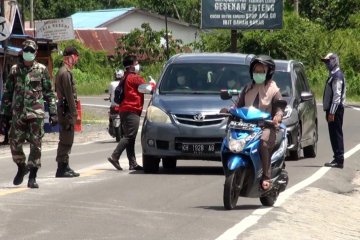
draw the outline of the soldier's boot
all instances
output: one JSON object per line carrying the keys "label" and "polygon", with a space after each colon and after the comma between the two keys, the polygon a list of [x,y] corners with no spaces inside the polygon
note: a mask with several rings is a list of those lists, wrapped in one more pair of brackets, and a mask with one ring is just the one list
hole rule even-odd
{"label": "soldier's boot", "polygon": [[74,171],[74,170],[70,168],[69,163],[67,165],[67,171],[71,173],[72,173],[73,177],[79,177],[80,175],[81,174]]}
{"label": "soldier's boot", "polygon": [[69,171],[67,167],[68,165],[68,163],[60,163],[59,161],[58,166],[55,177],[60,178],[69,178],[74,177],[74,176],[71,171]]}
{"label": "soldier's boot", "polygon": [[135,159],[131,160],[129,162],[129,170],[143,170],[143,167],[139,165],[138,164]]}
{"label": "soldier's boot", "polygon": [[36,181],[37,174],[38,168],[34,167],[33,167],[29,169],[31,170],[30,171],[28,183],[28,188],[39,188],[39,186]]}
{"label": "soldier's boot", "polygon": [[13,184],[16,185],[20,185],[23,181],[24,176],[29,172],[29,170],[25,163],[20,163],[22,164],[17,164],[18,168],[17,174],[16,175],[13,181]]}

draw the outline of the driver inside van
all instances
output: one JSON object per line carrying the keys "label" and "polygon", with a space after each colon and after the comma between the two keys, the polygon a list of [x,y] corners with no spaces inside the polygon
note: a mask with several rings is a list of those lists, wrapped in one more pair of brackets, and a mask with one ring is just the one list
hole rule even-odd
{"label": "driver inside van", "polygon": [[185,75],[184,71],[178,71],[176,75],[176,81],[179,89],[190,89],[187,76]]}

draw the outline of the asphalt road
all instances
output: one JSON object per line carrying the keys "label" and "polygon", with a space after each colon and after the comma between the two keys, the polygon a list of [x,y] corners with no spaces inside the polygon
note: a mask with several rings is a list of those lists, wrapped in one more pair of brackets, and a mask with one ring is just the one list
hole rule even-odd
{"label": "asphalt road", "polygon": [[[144,174],[140,172],[128,172],[125,152],[121,158],[121,164],[125,167],[124,171],[116,171],[106,160],[106,156],[110,155],[116,144],[113,140],[108,140],[73,146],[71,157],[72,168],[81,172],[81,178],[65,179],[54,178],[56,168],[55,157],[55,150],[44,151],[42,159],[43,165],[38,174],[39,189],[27,189],[25,183],[18,187],[11,184],[17,170],[12,162],[10,156],[0,156],[0,239],[151,239],[237,239],[242,239],[240,234],[246,234],[246,230],[228,231],[258,210],[267,212],[274,208],[262,208],[259,199],[240,198],[236,210],[224,211],[222,198],[224,179],[220,162],[194,161],[179,161],[176,173],[160,168],[159,174]],[[320,106],[319,110],[319,133],[318,156],[313,159],[304,159],[286,162],[290,178],[288,190],[307,179],[319,170],[332,156],[326,124]],[[346,109],[344,123],[345,146],[347,152],[360,143],[358,135],[360,110]],[[352,154],[346,161],[346,167],[342,170],[342,175],[350,176],[355,172],[356,154]],[[342,188],[340,180],[337,186],[330,186],[325,182],[318,181],[312,184],[335,191]],[[138,138],[136,144],[137,159],[141,163],[141,146]],[[83,98],[82,103],[96,104],[101,105],[99,99],[90,101]],[[262,228],[254,222],[250,229]],[[292,193],[283,192],[284,196]],[[266,213],[261,216],[266,219]],[[334,173],[329,171],[326,175]]]}

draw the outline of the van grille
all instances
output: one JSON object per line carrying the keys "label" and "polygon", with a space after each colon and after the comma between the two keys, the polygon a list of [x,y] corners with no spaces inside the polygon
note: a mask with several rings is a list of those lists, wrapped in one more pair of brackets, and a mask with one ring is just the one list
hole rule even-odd
{"label": "van grille", "polygon": [[206,115],[198,114],[172,114],[173,118],[178,122],[182,124],[197,126],[207,126],[220,124],[220,123],[226,118],[222,116],[217,114]]}

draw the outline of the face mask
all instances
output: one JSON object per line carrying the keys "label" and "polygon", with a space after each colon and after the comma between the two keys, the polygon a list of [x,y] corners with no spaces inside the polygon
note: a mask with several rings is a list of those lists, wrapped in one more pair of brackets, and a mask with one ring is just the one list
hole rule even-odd
{"label": "face mask", "polygon": [[35,57],[35,54],[30,52],[23,52],[23,58],[24,60],[29,62],[34,61]]}
{"label": "face mask", "polygon": [[138,64],[134,66],[134,69],[135,67],[134,72],[137,73],[140,71],[140,65]]}
{"label": "face mask", "polygon": [[266,78],[266,74],[264,73],[253,73],[253,77],[254,81],[258,84],[261,84],[265,82]]}
{"label": "face mask", "polygon": [[233,79],[227,82],[227,86],[228,88],[232,88],[235,87],[236,81]]}
{"label": "face mask", "polygon": [[181,76],[177,77],[177,83],[180,85],[184,85],[185,83],[185,77],[184,76]]}

